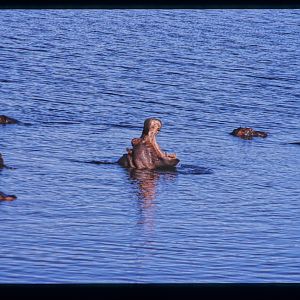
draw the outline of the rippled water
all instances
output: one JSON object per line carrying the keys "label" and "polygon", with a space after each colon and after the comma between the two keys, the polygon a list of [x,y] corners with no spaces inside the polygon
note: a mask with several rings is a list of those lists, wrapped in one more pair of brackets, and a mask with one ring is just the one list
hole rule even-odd
{"label": "rippled water", "polygon": [[[16,201],[0,203],[1,224],[0,237],[0,282],[32,283],[127,282],[300,282],[300,177],[299,172],[300,146],[287,143],[300,140],[299,33],[300,11],[294,10],[1,10],[0,15],[0,113],[13,117],[27,124],[0,126],[0,150],[7,165],[17,169],[3,169],[0,174],[0,191],[19,196]],[[131,138],[140,136],[145,117],[156,116],[164,122],[158,141],[164,150],[176,153],[182,162],[176,171],[128,171],[115,164],[86,163],[92,161],[115,162],[130,144]],[[268,138],[245,141],[227,134],[239,126],[248,126],[269,132]]]}

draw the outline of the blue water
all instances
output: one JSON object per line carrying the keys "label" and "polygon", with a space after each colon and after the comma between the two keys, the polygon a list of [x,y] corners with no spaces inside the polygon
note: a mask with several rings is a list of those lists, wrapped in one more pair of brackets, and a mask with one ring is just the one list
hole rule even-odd
{"label": "blue water", "polygon": [[[0,113],[13,117],[27,124],[0,126],[0,150],[7,165],[16,169],[3,169],[0,173],[0,191],[18,196],[14,202],[0,202],[0,283],[90,283],[269,282],[300,282],[300,146],[287,143],[300,140],[299,122],[300,116],[300,35],[300,12],[295,10],[4,10],[0,11]],[[160,118],[164,124],[157,140],[164,150],[176,154],[181,161],[177,171],[144,171],[130,172],[116,164],[94,164],[89,161],[114,162],[124,153],[132,138],[140,136],[145,118],[152,116]],[[269,132],[267,139],[242,140],[227,134],[239,126],[246,126]]]}

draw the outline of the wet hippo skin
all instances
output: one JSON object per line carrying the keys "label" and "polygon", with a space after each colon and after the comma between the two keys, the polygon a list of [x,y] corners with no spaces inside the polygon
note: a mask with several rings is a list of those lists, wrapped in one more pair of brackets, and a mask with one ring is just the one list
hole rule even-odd
{"label": "wet hippo skin", "polygon": [[16,199],[17,197],[14,195],[7,195],[2,192],[0,192],[0,201],[12,201]]}
{"label": "wet hippo skin", "polygon": [[268,134],[266,132],[260,131],[256,131],[251,128],[244,128],[240,127],[238,128],[233,130],[230,134],[241,138],[243,139],[247,139],[249,140],[254,138],[252,137],[259,137],[266,138]]}
{"label": "wet hippo skin", "polygon": [[118,161],[119,164],[123,166],[128,168],[145,169],[166,168],[171,167],[175,167],[179,163],[179,159],[176,158],[176,154],[169,154],[161,150],[156,140],[156,136],[159,132],[162,127],[162,123],[159,119],[153,118],[149,118],[145,120],[142,134],[140,138],[133,138],[131,142],[133,149],[127,149],[127,154],[124,154]]}
{"label": "wet hippo skin", "polygon": [[20,122],[15,119],[4,115],[0,115],[0,124],[16,124]]}

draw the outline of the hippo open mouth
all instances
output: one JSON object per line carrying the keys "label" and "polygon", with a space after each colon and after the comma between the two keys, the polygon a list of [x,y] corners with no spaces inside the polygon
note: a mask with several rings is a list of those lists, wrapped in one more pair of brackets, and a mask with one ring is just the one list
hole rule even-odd
{"label": "hippo open mouth", "polygon": [[176,158],[176,154],[172,154],[164,152],[161,150],[156,140],[156,136],[160,131],[162,127],[162,123],[159,119],[155,118],[149,118],[145,120],[142,134],[140,138],[133,138],[131,142],[133,149],[127,149],[127,154],[124,154],[118,161],[119,164],[125,167],[131,168],[144,169],[150,169],[171,167],[175,167],[179,163],[179,159]]}

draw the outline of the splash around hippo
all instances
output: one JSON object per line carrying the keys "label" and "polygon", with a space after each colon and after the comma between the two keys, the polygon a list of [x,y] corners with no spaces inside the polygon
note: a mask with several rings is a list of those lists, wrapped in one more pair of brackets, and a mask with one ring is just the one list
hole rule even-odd
{"label": "splash around hippo", "polygon": [[162,151],[156,141],[156,136],[162,128],[162,123],[159,119],[155,118],[149,118],[145,120],[142,134],[140,138],[134,138],[130,141],[133,147],[132,149],[126,149],[128,154],[124,154],[118,161],[119,164],[127,168],[146,169],[167,168],[174,167],[178,164],[180,160],[176,158],[176,154],[172,154],[168,153]]}
{"label": "splash around hippo", "polygon": [[268,134],[266,132],[260,131],[256,131],[251,128],[244,128],[240,127],[238,128],[233,130],[230,134],[241,138],[243,139],[250,140],[254,138],[252,137],[259,137],[266,138]]}

